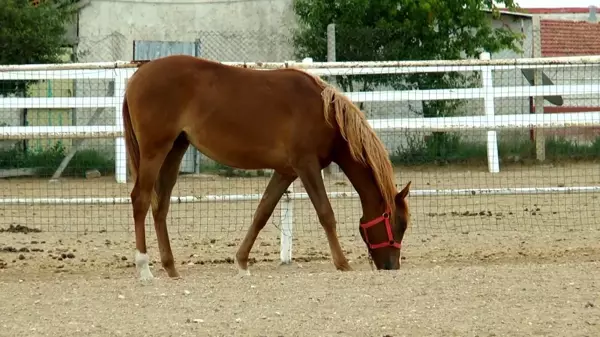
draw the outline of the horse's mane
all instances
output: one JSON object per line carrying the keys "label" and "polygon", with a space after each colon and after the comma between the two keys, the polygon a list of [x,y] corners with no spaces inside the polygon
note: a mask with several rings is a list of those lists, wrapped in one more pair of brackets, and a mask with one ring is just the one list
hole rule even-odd
{"label": "horse's mane", "polygon": [[302,71],[312,77],[315,81],[322,89],[323,108],[326,122],[331,125],[332,114],[343,137],[347,142],[353,159],[371,168],[377,184],[385,202],[391,209],[394,209],[394,198],[397,192],[394,179],[393,167],[392,167],[387,150],[367,121],[363,112],[346,96],[333,86],[325,82],[319,77]]}

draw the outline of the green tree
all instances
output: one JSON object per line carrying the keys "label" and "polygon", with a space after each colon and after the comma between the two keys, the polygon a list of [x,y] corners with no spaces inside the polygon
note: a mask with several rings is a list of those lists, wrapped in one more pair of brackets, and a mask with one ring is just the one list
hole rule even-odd
{"label": "green tree", "polygon": [[[299,28],[295,33],[294,40],[297,56],[301,57],[310,56],[318,61],[325,61],[327,53],[327,24],[336,23],[336,53],[338,61],[416,60],[459,59],[464,52],[467,57],[477,57],[481,51],[495,52],[505,49],[519,50],[523,35],[504,27],[494,29],[484,10],[491,9],[494,16],[498,17],[500,12],[491,0],[294,0],[294,9],[299,21]],[[502,0],[495,3],[504,4],[508,9],[519,10],[513,0]]]}
{"label": "green tree", "polygon": [[[60,57],[63,53],[65,31],[65,24],[73,17],[74,9],[72,0],[42,0],[35,7],[29,0],[0,0],[0,64],[31,64],[60,63]],[[12,93],[22,96],[25,92],[28,81],[2,81],[0,88],[0,96]]]}
{"label": "green tree", "polygon": [[[317,61],[327,61],[327,25],[333,22],[336,26],[336,61],[426,60],[456,59],[477,57],[482,51],[495,52],[506,49],[520,51],[523,34],[504,27],[494,29],[485,9],[491,10],[495,17],[499,17],[499,9],[489,0],[294,0],[294,9],[300,24],[294,35],[296,57],[310,56]],[[397,75],[336,76],[337,83],[346,91],[369,91],[382,84],[389,85],[398,90],[468,87],[473,85],[478,79],[478,75],[450,72]],[[428,117],[454,116],[462,102],[457,100],[423,102],[423,116]],[[448,147],[456,146],[459,136],[436,132],[429,141],[431,156],[443,156],[451,152]],[[494,2],[511,10],[519,10],[514,0],[501,0]]]}

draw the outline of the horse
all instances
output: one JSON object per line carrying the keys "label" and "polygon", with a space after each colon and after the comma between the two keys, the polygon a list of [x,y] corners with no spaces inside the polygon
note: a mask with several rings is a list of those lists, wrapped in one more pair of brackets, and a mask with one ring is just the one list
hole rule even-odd
{"label": "horse", "polygon": [[359,232],[368,250],[370,262],[379,270],[396,270],[400,268],[401,243],[409,222],[408,195],[411,181],[398,193],[388,152],[369,124],[363,112],[341,92],[318,77],[297,68],[261,70],[232,66],[192,56],[174,55],[149,61],[139,66],[127,83],[122,108],[122,114],[130,174],[135,184],[130,193],[135,231],[135,265],[141,281],[154,279],[149,267],[144,221],[151,206],[162,266],[170,278],[180,278],[172,253],[166,222],[171,194],[177,179],[181,161],[190,144],[208,157],[222,164],[239,169],[272,169],[273,173],[255,211],[252,221],[235,255],[235,262],[241,275],[249,275],[248,260],[252,246],[290,184],[300,178],[325,232],[335,268],[341,271],[352,270],[337,238],[335,215],[325,190],[321,170],[333,162],[337,163],[359,195],[363,214],[360,220]]}

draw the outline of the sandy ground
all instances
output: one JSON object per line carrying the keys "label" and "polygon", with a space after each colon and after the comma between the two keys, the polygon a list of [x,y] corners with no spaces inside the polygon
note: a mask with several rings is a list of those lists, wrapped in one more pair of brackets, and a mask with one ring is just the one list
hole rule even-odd
{"label": "sandy ground", "polygon": [[[367,262],[364,247],[357,230],[360,205],[357,199],[333,199],[342,245],[356,272],[340,273],[333,268],[323,231],[308,200],[294,202],[294,264],[279,267],[279,210],[261,234],[251,254],[253,276],[238,278],[232,258],[253,214],[256,202],[172,205],[169,227],[176,260],[184,279],[170,281],[159,268],[157,246],[149,217],[148,240],[156,281],[150,285],[138,284],[132,262],[134,246],[130,205],[0,206],[0,229],[22,225],[42,232],[0,232],[0,336],[361,336],[600,336],[600,214],[597,194],[443,197],[413,197],[410,202],[413,222],[404,244],[401,272],[372,272]],[[571,164],[562,166],[504,167],[501,173],[493,176],[482,169],[451,168],[399,170],[398,184],[412,180],[414,189],[482,187],[584,186],[600,185],[600,171],[594,164]],[[0,181],[2,197],[128,196],[130,186],[118,186],[109,177],[88,181],[70,179],[54,184],[24,179]],[[266,178],[229,179],[201,176],[181,177],[174,195],[262,193]],[[328,182],[328,190],[352,190],[345,179]],[[301,184],[295,184],[294,191],[302,191]]]}

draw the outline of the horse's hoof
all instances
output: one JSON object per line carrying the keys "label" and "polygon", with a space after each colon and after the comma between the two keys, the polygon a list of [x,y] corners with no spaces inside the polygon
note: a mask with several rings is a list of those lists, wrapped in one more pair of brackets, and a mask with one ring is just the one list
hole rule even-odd
{"label": "horse's hoof", "polygon": [[181,277],[178,271],[174,270],[168,271],[170,270],[166,270],[168,277],[175,280],[180,279],[181,279]]}
{"label": "horse's hoof", "polygon": [[149,269],[142,269],[140,272],[140,278],[139,278],[142,283],[148,283],[153,281],[154,277],[150,271]]}
{"label": "horse's hoof", "polygon": [[239,268],[238,271],[238,276],[240,277],[244,277],[251,276],[251,274],[249,270],[250,269],[243,269]]}
{"label": "horse's hoof", "polygon": [[172,280],[180,280],[183,278],[178,274],[174,276],[170,276],[169,274],[169,278]]}
{"label": "horse's hoof", "polygon": [[348,271],[353,271],[353,269],[347,264],[343,265],[342,265],[338,267],[337,266],[337,270],[345,272]]}
{"label": "horse's hoof", "polygon": [[[236,255],[234,258],[234,263],[237,265],[238,269],[238,276],[240,277],[249,276],[251,275],[247,265],[249,264],[247,263],[241,263],[238,258],[236,253]],[[247,258],[244,260],[247,261]]]}
{"label": "horse's hoof", "polygon": [[278,268],[289,268],[294,266],[295,265],[291,262],[281,262],[278,264]]}

